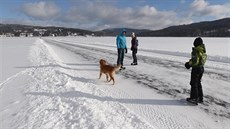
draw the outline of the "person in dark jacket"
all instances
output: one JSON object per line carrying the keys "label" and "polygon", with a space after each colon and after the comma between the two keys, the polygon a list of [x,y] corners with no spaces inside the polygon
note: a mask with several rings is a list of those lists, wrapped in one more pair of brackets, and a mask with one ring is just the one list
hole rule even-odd
{"label": "person in dark jacket", "polygon": [[116,41],[116,42],[118,53],[117,65],[121,64],[119,65],[121,65],[121,69],[125,69],[125,67],[123,67],[124,53],[127,53],[126,38],[126,29],[123,29],[119,35],[117,36]]}
{"label": "person in dark jacket", "polygon": [[188,69],[190,69],[190,67],[192,67],[191,76],[190,84],[191,86],[190,98],[187,98],[187,101],[194,103],[202,103],[203,101],[203,93],[201,81],[204,71],[204,65],[206,61],[207,56],[206,51],[205,45],[203,44],[203,40],[199,37],[195,39],[193,45],[195,46],[192,48],[191,59],[189,60],[190,61],[185,63],[185,67]]}
{"label": "person in dark jacket", "polygon": [[133,60],[133,64],[132,62],[131,65],[137,65],[138,64],[137,61],[137,56],[136,56],[138,48],[138,41],[136,36],[134,32],[132,32],[131,37],[132,37],[131,44],[131,48]]}

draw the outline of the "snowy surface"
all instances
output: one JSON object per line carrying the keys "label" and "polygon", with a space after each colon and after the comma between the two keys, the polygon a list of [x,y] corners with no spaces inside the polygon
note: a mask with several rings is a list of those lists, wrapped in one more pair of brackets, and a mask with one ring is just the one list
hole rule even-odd
{"label": "snowy surface", "polygon": [[[40,39],[32,38],[1,38],[0,46],[1,57],[0,106],[0,128],[53,128],[57,129],[70,128],[74,129],[79,128],[120,128],[129,129],[134,128],[138,129],[142,128],[187,129],[209,129],[213,128],[228,129],[230,126],[229,122],[230,115],[229,108],[230,104],[229,55],[229,39],[225,38],[204,38],[209,57],[205,70],[206,70],[203,78],[204,104],[200,104],[196,106],[186,103],[185,98],[189,96],[189,88],[190,70],[185,69],[183,65],[189,58],[194,38],[139,38],[140,46],[140,51],[138,51],[139,66],[129,66],[132,61],[130,49],[125,58],[125,62],[126,70],[119,72],[115,75],[115,86],[105,82],[105,76],[103,75],[101,80],[98,79],[99,73],[99,59],[103,58],[112,64],[116,63],[117,54],[115,46],[115,37],[57,37]],[[128,44],[131,39],[127,38]]]}
{"label": "snowy surface", "polygon": [[14,75],[19,72],[22,71],[22,67],[21,69],[20,66],[24,66],[29,64],[30,60],[29,62],[28,55],[30,46],[31,46],[36,39],[37,38],[29,38],[25,40],[24,38],[0,38],[0,62],[1,60],[0,67],[1,74],[0,79],[0,83],[5,80],[7,80],[10,76]]}

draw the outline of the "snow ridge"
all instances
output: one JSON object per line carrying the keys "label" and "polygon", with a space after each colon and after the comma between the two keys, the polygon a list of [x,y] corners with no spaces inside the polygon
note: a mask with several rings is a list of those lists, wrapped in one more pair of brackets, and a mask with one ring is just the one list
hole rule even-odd
{"label": "snow ridge", "polygon": [[[97,88],[94,81],[85,79],[79,74],[73,70],[69,69],[65,69],[65,65],[60,63],[61,60],[58,58],[49,46],[45,44],[42,40],[38,40],[34,47],[31,50],[31,59],[35,66],[30,67],[31,70],[28,74],[32,76],[34,80],[26,90],[26,95],[29,99],[29,108],[21,111],[17,115],[18,119],[22,114],[27,114],[27,116],[24,116],[25,120],[18,120],[11,126],[14,128],[61,128],[59,129],[68,128],[73,128],[71,129],[80,128],[125,128],[149,128],[149,129],[153,128],[147,121],[143,121],[139,116],[134,113],[130,112],[125,106],[116,102],[110,101],[111,97],[104,94],[101,90]],[[70,75],[69,73],[74,73],[74,75]]]}

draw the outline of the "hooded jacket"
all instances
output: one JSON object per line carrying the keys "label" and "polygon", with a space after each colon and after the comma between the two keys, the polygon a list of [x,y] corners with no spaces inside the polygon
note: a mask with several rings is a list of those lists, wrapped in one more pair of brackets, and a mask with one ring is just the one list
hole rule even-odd
{"label": "hooded jacket", "polygon": [[122,35],[124,34],[122,33],[127,31],[123,29],[119,35],[117,36],[116,40],[116,44],[118,49],[122,48],[123,49],[127,48],[126,43],[126,36]]}
{"label": "hooded jacket", "polygon": [[199,46],[195,47],[192,48],[191,59],[189,61],[189,65],[193,67],[193,68],[200,67],[204,66],[204,65],[206,61],[207,56],[205,46],[204,44],[200,44]]}
{"label": "hooded jacket", "polygon": [[136,37],[134,37],[133,39],[132,37],[131,44],[131,50],[137,50],[138,45],[138,41]]}

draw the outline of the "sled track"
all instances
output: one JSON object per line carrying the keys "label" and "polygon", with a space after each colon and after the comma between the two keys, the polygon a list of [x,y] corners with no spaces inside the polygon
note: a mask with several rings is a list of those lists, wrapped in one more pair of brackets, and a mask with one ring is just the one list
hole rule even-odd
{"label": "sled track", "polygon": [[[190,53],[180,52],[175,52],[160,50],[156,50],[142,49],[138,49],[138,51],[147,52],[161,54],[180,57],[185,57],[190,58],[191,56],[191,54]],[[61,39],[63,40],[59,40],[66,43],[73,43],[85,45],[89,45],[107,47],[116,49],[116,47],[115,46],[102,44],[89,42],[82,42],[76,41],[72,42],[74,41],[65,40]],[[221,58],[218,56],[208,56],[207,59],[209,61],[211,61],[223,63],[230,63],[230,58],[226,57],[221,57]]]}
{"label": "sled track", "polygon": [[[120,74],[123,76],[137,81],[138,83],[156,90],[157,92],[172,96],[174,97],[183,98],[182,96],[186,94],[188,97],[190,91],[187,89],[182,88],[183,87],[181,86],[172,86],[172,84],[165,82],[162,81],[156,77],[152,75],[142,74],[127,69],[124,73],[123,70]],[[94,56],[96,55],[105,58],[110,62],[114,62],[114,59],[115,61],[117,57],[117,53],[118,52],[109,50],[97,48],[94,47],[75,44],[67,43],[62,41],[58,41],[49,39],[44,39],[46,43],[60,47],[72,52],[76,54],[81,56],[87,60],[92,61],[90,62],[98,63],[98,58]],[[201,104],[201,109],[202,109],[209,113],[222,117],[230,118],[230,113],[226,112],[229,108],[230,107],[230,103],[227,102],[216,98],[214,98],[210,95],[206,95],[204,96],[205,100],[205,104]],[[142,56],[139,55],[138,58],[139,61],[152,65],[159,65],[157,66],[173,69],[179,71],[184,71],[183,63],[169,60],[163,60],[159,58]],[[229,81],[228,76],[226,75],[215,73],[210,71],[206,71],[206,73],[211,79],[212,75],[218,76],[217,77],[217,78],[225,81]],[[224,107],[227,110],[222,112],[222,110],[218,112],[214,109],[209,109],[212,107],[215,107],[210,105],[216,105]],[[132,59],[132,56],[126,54],[125,57],[126,58]],[[174,87],[179,87],[183,89],[180,90],[172,88]]]}

